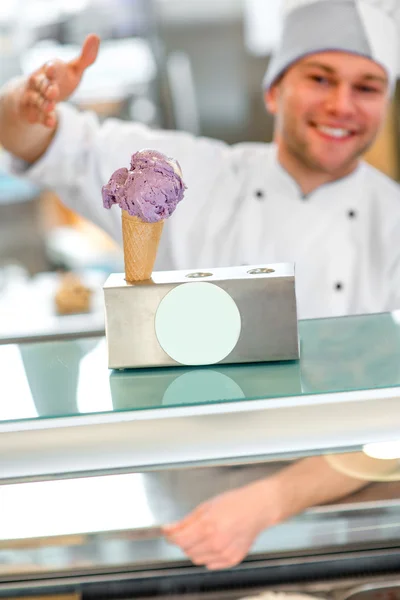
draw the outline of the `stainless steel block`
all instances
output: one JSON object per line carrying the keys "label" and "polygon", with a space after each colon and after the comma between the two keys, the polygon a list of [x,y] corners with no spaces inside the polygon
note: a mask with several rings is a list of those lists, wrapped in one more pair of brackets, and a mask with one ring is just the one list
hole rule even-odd
{"label": "stainless steel block", "polygon": [[294,267],[289,264],[275,264],[187,271],[154,272],[151,280],[131,284],[126,282],[123,274],[111,274],[104,285],[108,363],[110,368],[133,368],[182,365],[189,366],[292,360],[299,359],[299,354]]}

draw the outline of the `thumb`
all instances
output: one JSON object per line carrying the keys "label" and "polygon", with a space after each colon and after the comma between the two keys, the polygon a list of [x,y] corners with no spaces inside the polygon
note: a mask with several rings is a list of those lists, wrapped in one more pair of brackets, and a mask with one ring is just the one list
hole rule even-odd
{"label": "thumb", "polygon": [[88,35],[83,44],[80,56],[76,59],[70,62],[70,65],[74,68],[78,75],[82,75],[86,68],[93,64],[97,58],[98,53],[100,44],[100,38],[94,34]]}

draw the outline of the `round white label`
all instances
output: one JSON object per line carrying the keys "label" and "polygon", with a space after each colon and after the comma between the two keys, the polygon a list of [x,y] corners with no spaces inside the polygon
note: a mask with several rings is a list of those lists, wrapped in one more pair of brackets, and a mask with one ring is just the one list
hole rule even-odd
{"label": "round white label", "polygon": [[160,303],[155,316],[155,330],[158,341],[163,350],[178,363],[185,365],[200,365],[215,364],[226,358],[235,347],[239,338],[241,329],[241,317],[237,305],[228,293],[216,285],[208,282],[193,282],[177,286],[166,295]]}

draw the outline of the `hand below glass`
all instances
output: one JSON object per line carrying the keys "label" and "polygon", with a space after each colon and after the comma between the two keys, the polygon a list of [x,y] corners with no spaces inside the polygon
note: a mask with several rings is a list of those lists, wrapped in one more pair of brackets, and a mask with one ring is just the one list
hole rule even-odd
{"label": "hand below glass", "polygon": [[212,570],[233,567],[242,561],[249,551],[259,533],[264,529],[275,524],[279,521],[276,510],[275,493],[274,485],[272,480],[262,480],[222,494],[202,504],[180,522],[163,527],[163,531],[168,541],[180,547],[192,561],[195,565],[203,565]]}

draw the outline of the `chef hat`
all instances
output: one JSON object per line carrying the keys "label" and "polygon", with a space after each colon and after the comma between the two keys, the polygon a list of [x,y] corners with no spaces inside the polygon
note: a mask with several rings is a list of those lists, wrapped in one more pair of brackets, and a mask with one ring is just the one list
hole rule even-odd
{"label": "chef hat", "polygon": [[306,55],[319,52],[333,50],[349,52],[370,58],[383,67],[386,71],[392,89],[397,78],[398,70],[397,64],[399,51],[396,17],[400,17],[398,0],[283,0],[283,28],[280,42],[270,61],[263,83],[264,89],[268,89],[290,65]]}

